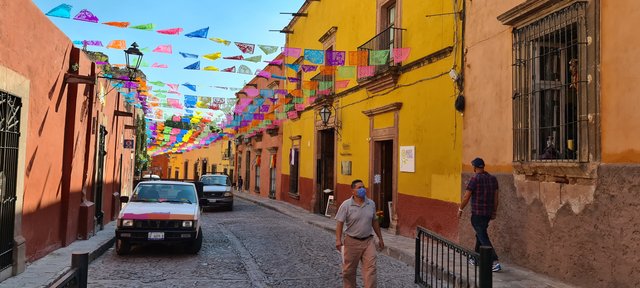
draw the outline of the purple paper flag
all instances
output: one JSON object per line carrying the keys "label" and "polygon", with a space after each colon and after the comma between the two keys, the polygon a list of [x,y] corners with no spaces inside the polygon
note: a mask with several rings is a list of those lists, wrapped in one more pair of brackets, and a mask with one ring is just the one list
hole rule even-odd
{"label": "purple paper flag", "polygon": [[265,113],[267,113],[269,111],[270,105],[262,105],[260,108],[260,112]]}
{"label": "purple paper flag", "polygon": [[346,56],[346,52],[344,51],[332,51],[330,50],[325,52],[325,56],[326,56],[325,62],[327,66],[343,66],[345,62]]}
{"label": "purple paper flag", "polygon": [[313,65],[302,65],[301,68],[305,73],[308,72],[316,71],[318,67],[319,66]]}
{"label": "purple paper flag", "polygon": [[99,21],[98,17],[97,17],[91,12],[86,9],[83,9],[72,19],[76,20],[90,22],[94,23],[98,23]]}

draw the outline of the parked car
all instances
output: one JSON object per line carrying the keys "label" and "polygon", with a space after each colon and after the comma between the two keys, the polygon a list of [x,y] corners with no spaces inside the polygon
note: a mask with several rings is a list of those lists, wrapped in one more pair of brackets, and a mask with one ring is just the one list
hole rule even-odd
{"label": "parked car", "polygon": [[233,210],[233,199],[234,199],[232,191],[231,182],[228,176],[224,174],[206,174],[201,176],[200,181],[203,186],[203,196],[201,196],[207,200],[203,205],[203,209],[222,207],[230,211]]}
{"label": "parked car", "polygon": [[155,180],[157,181],[146,181],[138,183],[130,198],[126,196],[120,196],[121,203],[127,203],[122,209],[117,219],[116,238],[116,251],[118,255],[128,254],[132,245],[153,243],[174,244],[185,245],[188,253],[197,254],[201,249],[203,237],[201,226],[201,209],[198,199],[195,185],[191,183]]}

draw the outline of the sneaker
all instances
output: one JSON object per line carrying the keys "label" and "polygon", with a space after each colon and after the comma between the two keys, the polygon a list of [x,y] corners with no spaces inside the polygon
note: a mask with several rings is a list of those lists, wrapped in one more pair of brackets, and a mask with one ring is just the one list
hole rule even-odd
{"label": "sneaker", "polygon": [[492,267],[492,272],[497,272],[502,270],[502,268],[500,264],[501,263],[495,263]]}
{"label": "sneaker", "polygon": [[476,266],[476,262],[474,258],[469,258],[468,261],[469,264],[473,266]]}

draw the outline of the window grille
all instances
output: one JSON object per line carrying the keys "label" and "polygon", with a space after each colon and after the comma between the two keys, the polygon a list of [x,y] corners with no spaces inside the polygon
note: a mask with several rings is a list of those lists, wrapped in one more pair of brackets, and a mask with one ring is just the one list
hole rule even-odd
{"label": "window grille", "polygon": [[589,145],[595,145],[588,141],[587,132],[589,123],[584,115],[588,113],[587,67],[591,64],[587,60],[594,61],[588,54],[587,43],[587,31],[586,2],[579,2],[546,16],[526,26],[513,30],[513,109],[514,161],[567,162],[586,162],[588,158]]}

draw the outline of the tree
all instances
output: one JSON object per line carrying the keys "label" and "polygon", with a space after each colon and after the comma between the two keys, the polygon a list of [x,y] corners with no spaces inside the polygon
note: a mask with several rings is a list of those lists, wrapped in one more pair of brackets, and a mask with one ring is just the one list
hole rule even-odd
{"label": "tree", "polygon": [[135,175],[140,176],[142,171],[146,170],[149,164],[150,158],[147,153],[147,149],[146,124],[144,117],[136,116],[136,136],[135,159]]}

